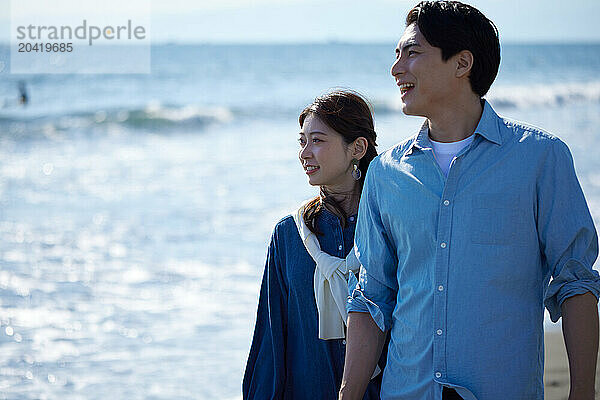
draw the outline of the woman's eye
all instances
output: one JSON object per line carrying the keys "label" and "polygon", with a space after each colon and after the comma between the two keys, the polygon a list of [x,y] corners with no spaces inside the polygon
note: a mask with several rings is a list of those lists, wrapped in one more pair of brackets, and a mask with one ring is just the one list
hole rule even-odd
{"label": "woman's eye", "polygon": [[304,146],[305,142],[304,139],[300,138],[299,140],[298,138],[298,142],[300,146]]}
{"label": "woman's eye", "polygon": [[322,142],[323,141],[317,138],[314,138],[313,140],[313,144],[314,143]]}

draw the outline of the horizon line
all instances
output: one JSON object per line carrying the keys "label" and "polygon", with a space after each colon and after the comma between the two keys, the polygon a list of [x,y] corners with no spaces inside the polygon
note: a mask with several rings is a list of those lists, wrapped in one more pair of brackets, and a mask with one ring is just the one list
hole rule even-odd
{"label": "horizon line", "polygon": [[[231,41],[211,40],[207,41],[197,40],[161,40],[151,41],[150,46],[168,46],[173,45],[180,46],[206,45],[223,46],[255,46],[262,45],[266,46],[305,45],[383,45],[391,43],[396,43],[396,39],[390,40],[381,39],[365,40],[346,40],[324,39],[322,40],[310,40],[302,41],[298,40],[280,41]],[[504,41],[500,40],[500,45],[571,45],[575,44],[580,45],[600,45],[600,39],[565,39],[561,40],[551,39],[535,39],[521,40],[509,39]],[[11,41],[0,40],[0,46],[11,46]],[[128,44],[108,44],[111,46],[122,46]],[[98,45],[107,46],[102,44]]]}

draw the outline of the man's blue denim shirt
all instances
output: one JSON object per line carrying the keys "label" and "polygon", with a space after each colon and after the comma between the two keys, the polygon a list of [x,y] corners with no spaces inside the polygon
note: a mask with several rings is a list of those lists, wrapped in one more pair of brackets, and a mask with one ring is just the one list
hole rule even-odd
{"label": "man's blue denim shirt", "polygon": [[592,267],[598,255],[597,234],[574,169],[572,157],[566,145],[557,138],[536,128],[499,117],[486,101],[474,141],[457,155],[446,179],[434,158],[426,123],[419,133],[378,156],[370,165],[360,203],[355,242],[357,255],[362,265],[359,284],[349,298],[349,312],[369,312],[381,330],[392,330],[381,394],[381,399],[441,399],[442,386],[454,387],[464,399],[543,399],[544,338],[543,334],[544,304],[555,322],[561,317],[561,303],[570,296],[590,292],[598,298],[600,291],[600,277]]}

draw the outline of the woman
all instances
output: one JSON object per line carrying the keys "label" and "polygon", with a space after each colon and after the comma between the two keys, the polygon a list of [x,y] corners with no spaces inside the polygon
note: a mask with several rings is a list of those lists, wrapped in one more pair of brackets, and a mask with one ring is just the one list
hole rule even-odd
{"label": "woman", "polygon": [[[360,195],[368,165],[376,155],[376,135],[370,108],[361,96],[352,91],[334,91],[318,98],[300,114],[299,159],[311,185],[320,187],[320,195],[302,205],[295,213],[284,218],[275,226],[268,252],[259,301],[255,331],[243,382],[243,399],[336,399],[343,372],[345,349],[346,300],[348,293],[348,277],[357,272],[359,265],[353,251],[354,232]],[[369,384],[365,399],[379,399],[380,375]]]}

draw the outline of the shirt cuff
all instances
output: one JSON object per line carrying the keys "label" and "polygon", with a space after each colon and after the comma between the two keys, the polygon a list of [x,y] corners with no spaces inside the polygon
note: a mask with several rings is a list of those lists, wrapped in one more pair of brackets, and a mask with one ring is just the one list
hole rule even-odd
{"label": "shirt cuff", "polygon": [[374,321],[382,332],[384,332],[389,328],[386,325],[384,316],[379,306],[364,296],[364,295],[360,289],[356,288],[348,298],[348,304],[347,308],[348,312],[356,312],[369,313]]}
{"label": "shirt cuff", "polygon": [[568,298],[573,296],[590,292],[598,299],[600,295],[600,278],[597,271],[586,267],[576,260],[569,260],[563,268],[560,274],[551,281],[546,293],[544,300],[545,307],[548,309],[552,322],[557,322],[562,315],[561,308],[562,303]]}

